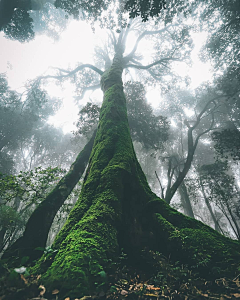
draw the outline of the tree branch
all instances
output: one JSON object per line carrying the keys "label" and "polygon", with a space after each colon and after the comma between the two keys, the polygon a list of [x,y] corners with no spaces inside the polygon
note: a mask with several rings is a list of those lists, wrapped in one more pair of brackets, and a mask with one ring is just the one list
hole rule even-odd
{"label": "tree branch", "polygon": [[[176,58],[171,57],[167,58],[163,58],[150,64],[145,66],[141,65],[137,65],[131,64],[126,65],[125,68],[132,68],[141,69],[145,69],[145,70],[150,68],[156,65],[161,64],[163,65],[163,62],[170,61],[181,61],[183,60]],[[164,65],[165,67],[167,66],[165,65]]]}
{"label": "tree branch", "polygon": [[75,99],[78,100],[82,100],[84,97],[86,92],[91,90],[92,91],[96,90],[101,87],[100,84],[96,84],[96,85],[89,86],[84,88],[82,93],[81,96],[76,96]]}
{"label": "tree branch", "polygon": [[138,37],[136,42],[132,50],[125,58],[126,61],[129,61],[133,56],[137,49],[139,42],[147,35],[153,35],[162,33],[168,30],[168,28],[175,26],[179,26],[179,24],[172,24],[162,29],[155,31],[145,31]]}
{"label": "tree branch", "polygon": [[104,74],[103,73],[103,71],[102,71],[93,65],[91,64],[83,64],[79,66],[78,67],[71,71],[69,71],[57,68],[61,73],[65,73],[66,74],[56,75],[50,75],[42,76],[38,77],[38,80],[47,79],[51,78],[54,79],[58,79],[70,77],[80,71],[86,68],[88,68],[94,71],[100,75]]}

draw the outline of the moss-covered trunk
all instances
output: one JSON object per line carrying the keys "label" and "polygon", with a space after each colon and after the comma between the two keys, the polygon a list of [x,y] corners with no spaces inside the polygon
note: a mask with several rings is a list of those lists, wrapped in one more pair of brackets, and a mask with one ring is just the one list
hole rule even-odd
{"label": "moss-covered trunk", "polygon": [[10,258],[14,256],[20,258],[28,255],[30,261],[34,260],[40,257],[42,253],[40,250],[34,250],[38,247],[45,248],[49,232],[50,229],[55,216],[81,177],[87,165],[95,137],[95,131],[92,137],[77,157],[75,161],[71,166],[68,172],[59,182],[56,186],[37,207],[33,212],[27,223],[22,237],[21,237],[7,249],[2,257],[4,259]]}
{"label": "moss-covered trunk", "polygon": [[[212,263],[222,262],[221,268],[239,255],[238,248],[240,244],[224,237],[200,222],[185,216],[171,208],[166,202],[160,199],[150,190],[144,174],[137,160],[132,143],[129,130],[125,100],[122,83],[122,56],[120,51],[115,57],[111,68],[102,75],[101,84],[104,94],[104,98],[100,114],[100,121],[84,182],[79,199],[70,214],[66,223],[58,235],[53,246],[58,252],[42,276],[43,283],[50,288],[58,289],[69,296],[78,298],[89,293],[98,273],[103,270],[107,259],[113,259],[118,255],[121,248],[125,250],[131,258],[138,259],[140,250],[146,247],[169,254],[175,259],[192,264],[199,263],[207,259]],[[36,272],[40,270],[39,265],[43,267],[46,263],[43,258],[35,267]]]}

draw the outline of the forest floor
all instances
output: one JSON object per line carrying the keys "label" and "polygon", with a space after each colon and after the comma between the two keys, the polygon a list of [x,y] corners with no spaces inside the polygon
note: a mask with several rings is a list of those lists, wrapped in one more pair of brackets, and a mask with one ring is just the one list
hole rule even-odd
{"label": "forest floor", "polygon": [[[90,299],[101,300],[107,299],[112,300],[120,300],[124,299],[133,300],[154,300],[167,299],[171,300],[212,299],[218,299],[222,300],[233,299],[240,299],[240,274],[232,278],[226,278],[222,273],[216,274],[215,278],[200,276],[198,266],[191,268],[178,262],[173,263],[161,254],[149,251],[148,254],[148,262],[139,261],[137,265],[129,267],[129,259],[125,253],[121,254],[117,263],[109,262],[109,268],[104,271],[100,272],[102,280],[98,281],[97,285],[94,289],[94,291],[83,297],[75,298],[71,298],[66,295],[62,296],[58,289],[49,291],[42,285],[40,285],[41,280],[41,276],[35,276],[23,274],[15,274],[15,279],[5,276],[1,278],[0,283],[1,287],[0,292],[0,300],[92,300]],[[18,280],[14,281],[18,276]]]}

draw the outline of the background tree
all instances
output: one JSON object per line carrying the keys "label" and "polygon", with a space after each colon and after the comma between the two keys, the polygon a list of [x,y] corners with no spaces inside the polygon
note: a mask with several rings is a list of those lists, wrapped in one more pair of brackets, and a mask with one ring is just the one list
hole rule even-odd
{"label": "background tree", "polygon": [[239,202],[239,194],[238,190],[236,186],[234,177],[227,173],[228,167],[226,162],[219,162],[209,165],[205,165],[201,166],[200,171],[200,182],[207,195],[208,201],[215,204],[221,211],[225,217],[227,219],[232,230],[237,239],[239,239]]}
{"label": "background tree", "polygon": [[19,237],[22,233],[27,220],[34,210],[43,200],[48,192],[59,178],[63,176],[64,171],[58,168],[51,168],[43,169],[39,167],[34,170],[35,171],[20,172],[19,175],[1,175],[0,182],[0,192],[1,204],[2,220],[0,229],[1,235],[0,248],[0,252],[2,252],[4,248],[11,245],[15,239]]}
{"label": "background tree", "polygon": [[0,137],[0,158],[1,156],[0,164],[1,166],[0,173],[9,173],[13,172],[14,156],[21,144],[31,139],[33,135],[43,124],[50,115],[53,114],[58,106],[56,99],[49,100],[46,91],[42,90],[37,86],[30,86],[26,93],[23,97],[14,91],[10,90],[8,86],[7,81],[3,74],[0,79],[0,112],[1,116]]}

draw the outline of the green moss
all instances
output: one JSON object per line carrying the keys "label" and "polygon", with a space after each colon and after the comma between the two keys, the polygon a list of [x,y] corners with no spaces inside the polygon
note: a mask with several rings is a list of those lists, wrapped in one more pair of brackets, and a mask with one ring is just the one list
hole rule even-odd
{"label": "green moss", "polygon": [[[149,226],[149,230],[153,231],[156,237],[158,234],[158,239],[154,245],[157,250],[162,252],[166,255],[171,255],[172,259],[187,264],[193,268],[197,268],[199,272],[204,272],[208,275],[211,275],[211,268],[218,266],[225,274],[228,272],[233,272],[234,268],[236,271],[236,264],[231,264],[234,262],[238,262],[240,255],[240,246],[238,241],[234,241],[223,236],[208,226],[196,220],[183,215],[175,210],[159,199],[154,199],[147,204],[148,214],[153,214],[154,218],[148,217],[148,220],[153,220],[152,224]],[[162,212],[160,213],[153,213],[153,211]]]}
{"label": "green moss", "polygon": [[[121,79],[118,69],[113,77],[114,70],[112,69],[103,75],[102,82],[105,82],[105,93],[100,115],[100,120],[94,146],[90,157],[89,164],[80,196],[65,225],[58,235],[53,246],[58,251],[51,265],[42,277],[43,282],[47,287],[58,288],[64,291],[70,290],[79,297],[87,293],[93,288],[92,283],[97,273],[101,270],[105,260],[118,254],[119,250],[118,237],[118,230],[121,226],[122,220],[122,203],[125,196],[124,187],[125,178],[130,175],[135,174],[136,159],[130,135],[127,118],[126,105]],[[98,266],[94,272],[89,269],[88,257],[91,257],[92,264]],[[111,80],[107,77],[111,74]]]}

